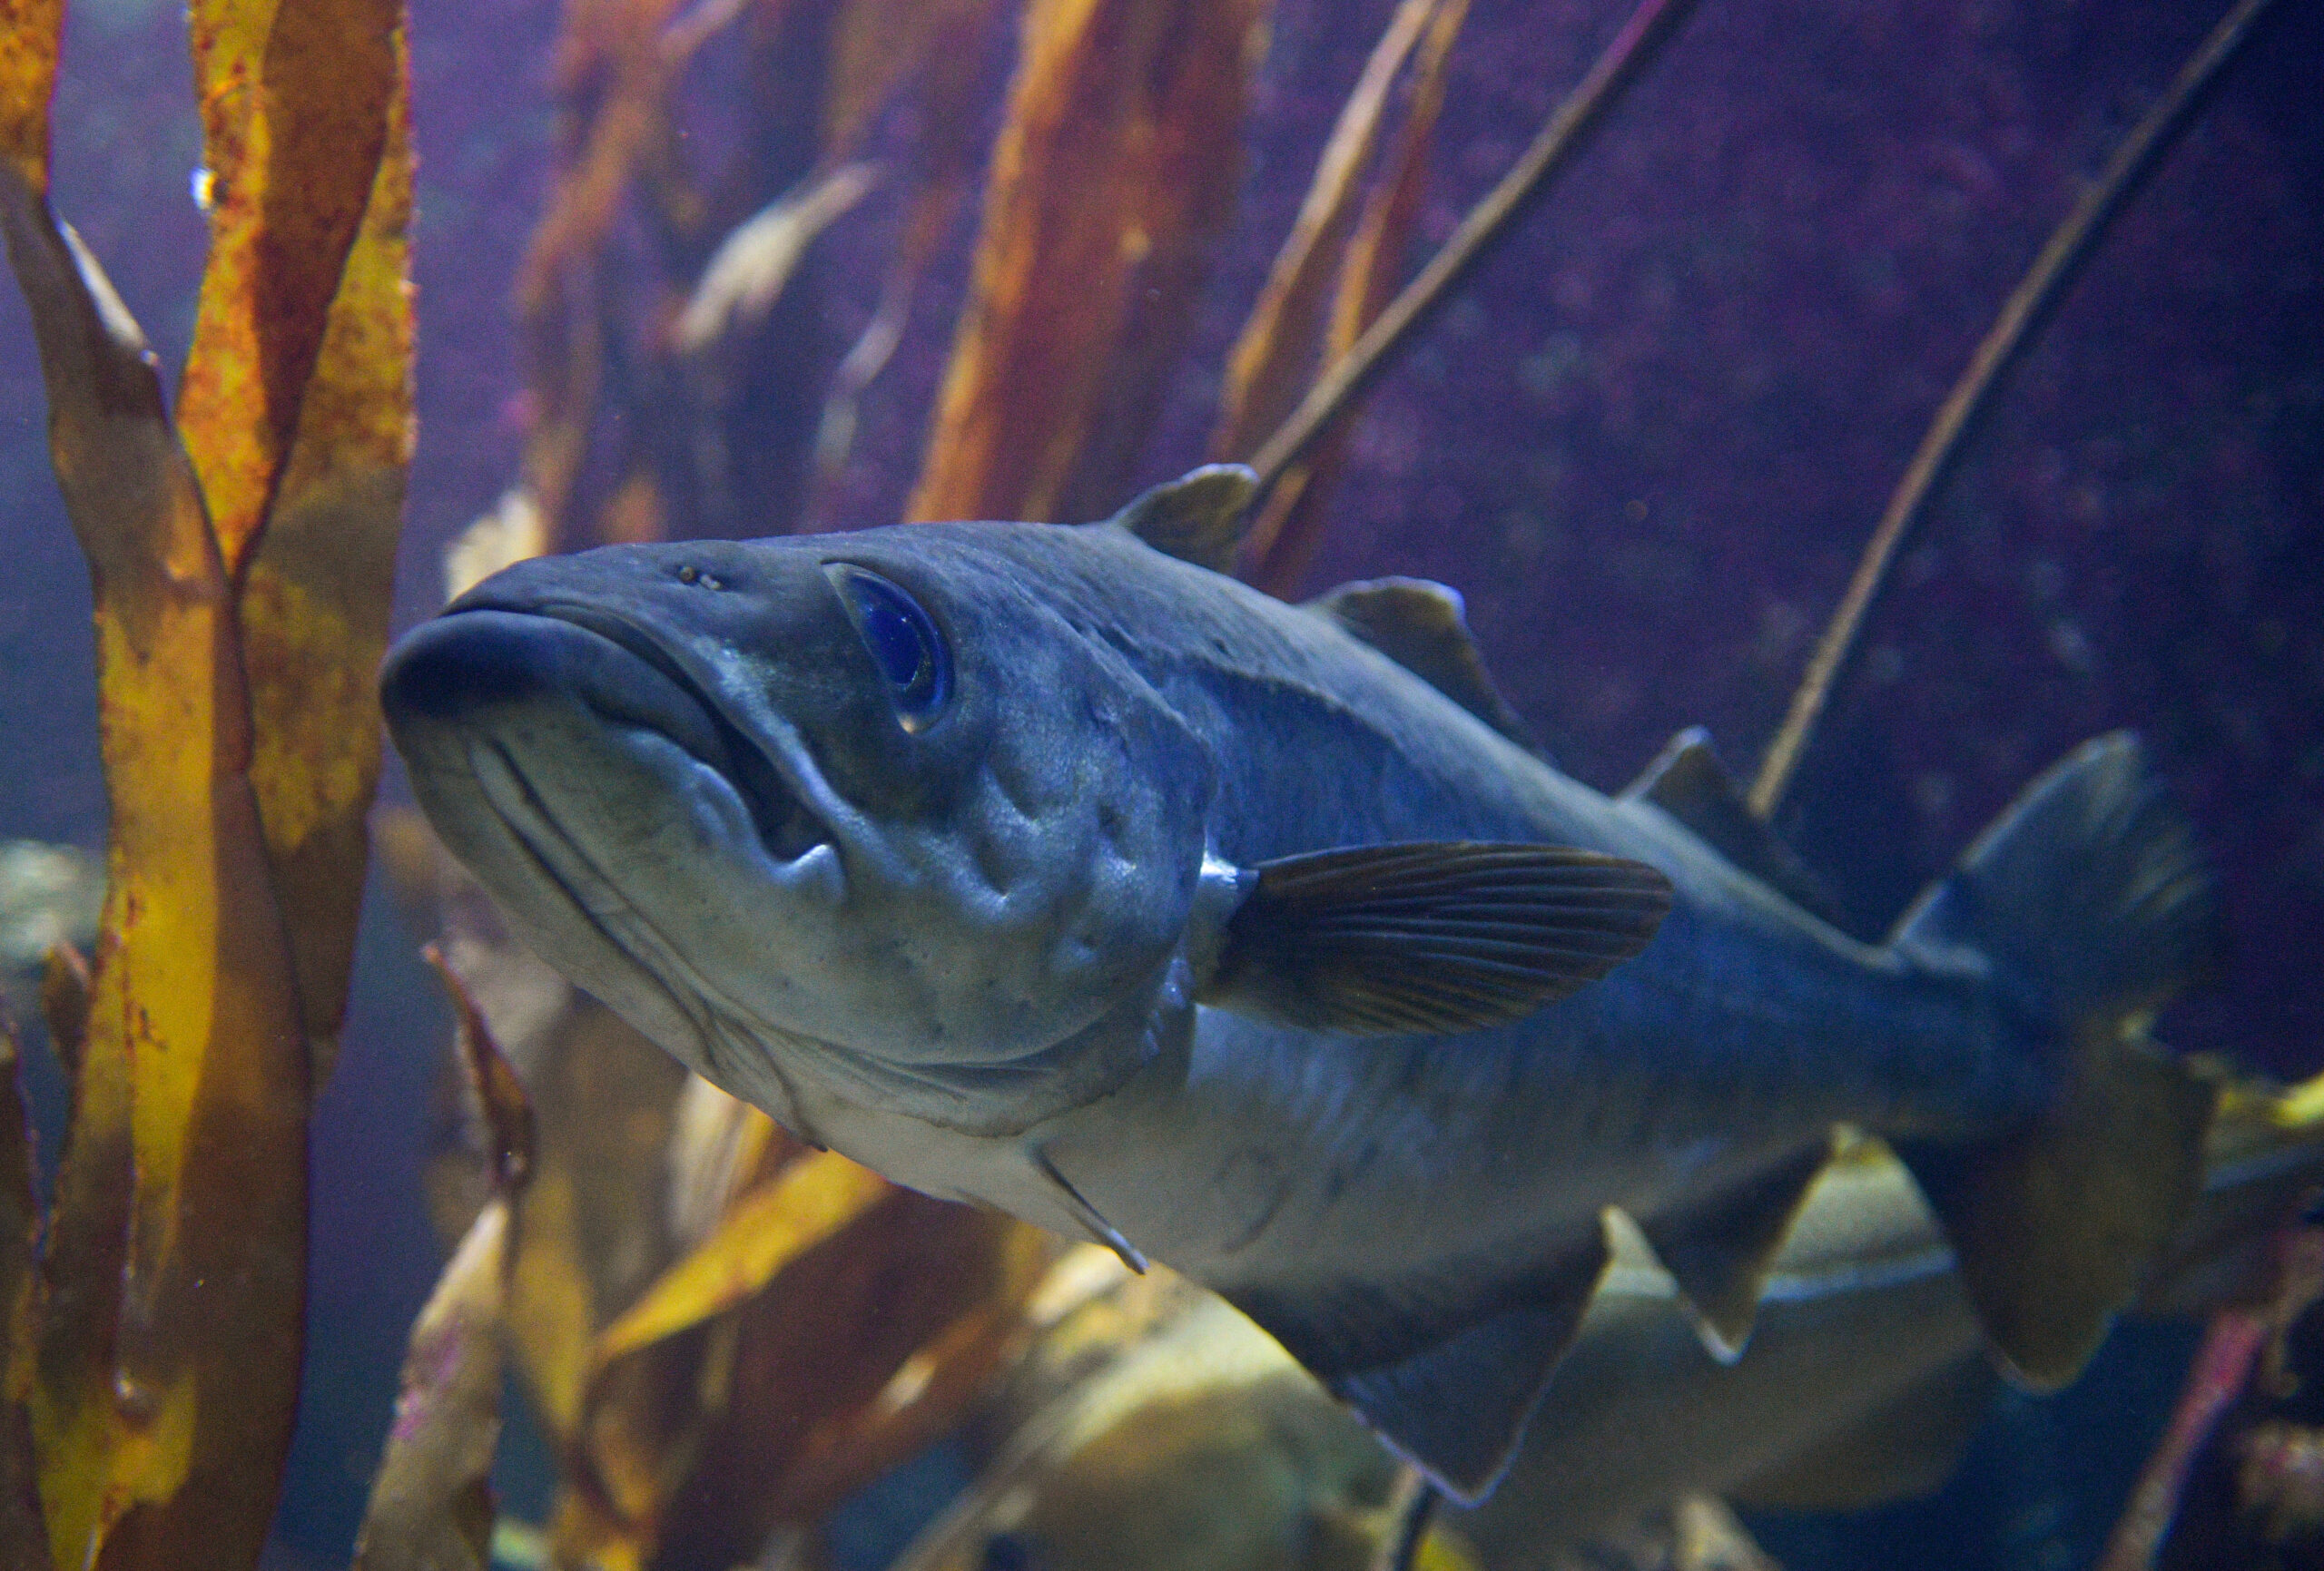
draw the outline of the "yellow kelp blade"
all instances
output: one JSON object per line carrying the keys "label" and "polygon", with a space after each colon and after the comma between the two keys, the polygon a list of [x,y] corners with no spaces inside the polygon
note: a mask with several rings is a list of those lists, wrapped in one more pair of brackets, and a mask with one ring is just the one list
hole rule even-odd
{"label": "yellow kelp blade", "polygon": [[[1324,367],[1344,356],[1393,298],[1403,281],[1407,248],[1424,203],[1436,120],[1443,105],[1451,50],[1465,18],[1468,0],[1443,0],[1432,15],[1407,114],[1343,259],[1324,342]],[[1270,493],[1251,526],[1246,544],[1246,577],[1256,585],[1285,597],[1295,593],[1321,535],[1329,487],[1343,463],[1355,405],[1351,405],[1306,459],[1288,470]],[[1256,443],[1273,434],[1273,426],[1253,437]]]}
{"label": "yellow kelp blade", "polygon": [[[552,1544],[562,1561],[609,1565],[645,1564],[652,1558],[669,1502],[700,1455],[710,1409],[724,1401],[724,1370],[731,1367],[735,1328],[724,1317],[803,1252],[825,1242],[891,1190],[885,1181],[834,1154],[804,1156],[735,1199],[704,1243],[661,1275],[597,1340],[574,1430],[565,1448],[565,1485],[552,1524]],[[708,1338],[675,1342],[680,1333],[706,1326]]]}
{"label": "yellow kelp blade", "polygon": [[1328,293],[1359,209],[1363,182],[1388,104],[1391,86],[1443,0],[1403,0],[1369,58],[1321,154],[1307,193],[1229,358],[1209,455],[1217,461],[1246,461],[1290,413],[1314,378],[1328,309]]}
{"label": "yellow kelp blade", "polygon": [[792,1259],[845,1226],[891,1189],[883,1179],[833,1152],[803,1156],[772,1181],[742,1196],[701,1246],[662,1275],[632,1307],[600,1335],[595,1360],[601,1370],[627,1354],[724,1312],[755,1294]]}
{"label": "yellow kelp blade", "polygon": [[34,192],[46,192],[50,106],[56,69],[64,0],[0,0],[0,155],[14,165],[20,179]]}
{"label": "yellow kelp blade", "polygon": [[463,1238],[413,1328],[390,1433],[355,1548],[354,1571],[488,1571],[493,1519],[488,1477],[500,1428],[499,1406],[506,1347],[512,1203],[532,1170],[532,1123],[530,1106],[473,998],[431,945],[427,956],[448,987],[458,1016],[459,1053],[484,1127],[493,1175],[493,1193]]}
{"label": "yellow kelp blade", "polygon": [[384,643],[410,433],[411,323],[407,287],[410,176],[401,0],[196,0],[190,12],[211,208],[212,244],[181,393],[179,425],[239,600],[256,742],[251,774],[294,957],[304,1024],[326,1067],[343,1006],[365,865],[363,822],[378,772],[380,729],[372,686]]}
{"label": "yellow kelp blade", "polygon": [[2198,1318],[2228,1307],[2264,1302],[2274,1291],[2282,1232],[2324,1189],[2324,1075],[2286,1088],[2258,1078],[2222,1075],[2219,1105],[2206,1138],[2204,1186],[2142,1281],[2137,1307],[2142,1314]]}
{"label": "yellow kelp blade", "polygon": [[1267,0],[1031,0],[1023,25],[1021,54],[990,168],[970,290],[938,405],[927,460],[906,515],[916,519],[1100,517],[1119,505],[1184,338],[1214,241],[1228,222],[1240,173],[1240,129]]}
{"label": "yellow kelp blade", "polygon": [[27,1400],[36,1353],[36,1279],[34,1250],[40,1222],[34,1190],[31,1136],[22,1094],[18,1044],[5,1022],[0,1022],[0,1372],[5,1375],[0,1389],[0,1564],[24,1571],[45,1571],[52,1565],[45,1525],[41,1515]]}
{"label": "yellow kelp blade", "polygon": [[577,1429],[599,1331],[630,1303],[672,1257],[665,1232],[663,1163],[673,1109],[685,1074],[670,1056],[593,1000],[575,999],[553,1025],[537,1057],[524,1066],[540,1128],[534,1178],[517,1207],[514,1330],[519,1363],[554,1439],[568,1445]]}
{"label": "yellow kelp blade", "polygon": [[371,203],[400,85],[400,0],[194,0],[189,10],[212,220],[212,241],[180,401],[180,424],[231,576],[240,580],[282,479],[349,255]]}
{"label": "yellow kelp blade", "polygon": [[[375,677],[386,643],[398,537],[413,438],[413,318],[409,280],[412,177],[405,43],[399,15],[391,35],[393,78],[384,102],[364,105],[385,121],[369,200],[329,306],[319,351],[299,404],[297,425],[264,525],[241,568],[239,612],[256,739],[251,777],[292,949],[305,1027],[317,1051],[316,1083],[327,1075],[344,1006],[367,861],[366,821],[380,766],[381,735]],[[302,192],[311,188],[303,170],[277,167]]]}
{"label": "yellow kelp blade", "polygon": [[471,1225],[414,1326],[389,1440],[357,1542],[353,1562],[356,1571],[487,1571],[493,1514],[488,1476],[499,1432],[510,1206],[505,1195],[494,1195]]}
{"label": "yellow kelp blade", "polygon": [[52,459],[95,587],[102,746],[110,805],[109,887],[75,1105],[46,1266],[53,1292],[32,1400],[44,1498],[55,1559],[64,1566],[158,1564],[194,1542],[218,1565],[253,1563],[271,1514],[296,1399],[305,1262],[307,1064],[288,956],[247,775],[251,743],[241,657],[222,565],[136,326],[97,270],[12,165],[0,168],[0,214],[37,335],[49,400]]}
{"label": "yellow kelp blade", "polygon": [[[1057,1239],[1027,1224],[973,1212],[955,1221],[967,1242],[985,1244],[976,1270],[957,1289],[958,1317],[896,1369],[876,1397],[811,1432],[804,1453],[776,1497],[775,1515],[783,1519],[811,1520],[819,1517],[844,1497],[952,1429],[1000,1373],[1020,1353],[1029,1333],[1025,1308],[1059,1252]],[[748,1419],[725,1426],[738,1436]]]}
{"label": "yellow kelp blade", "polygon": [[885,1467],[957,1420],[990,1371],[1016,1351],[1021,1305],[1051,1241],[1011,1219],[895,1189],[845,1230],[798,1257],[734,1315],[735,1336],[727,1399],[703,1437],[698,1461],[663,1514],[658,1560],[665,1565],[730,1565],[746,1559],[777,1525],[813,1522]]}

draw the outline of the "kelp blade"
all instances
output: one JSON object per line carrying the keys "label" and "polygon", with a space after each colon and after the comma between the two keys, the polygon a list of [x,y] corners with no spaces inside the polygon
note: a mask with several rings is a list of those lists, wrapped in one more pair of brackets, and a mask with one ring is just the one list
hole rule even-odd
{"label": "kelp blade", "polygon": [[295,1401],[304,1304],[307,1067],[288,955],[249,781],[250,719],[223,566],[138,331],[95,267],[12,167],[0,172],[12,262],[32,306],[51,409],[51,456],[95,587],[102,744],[112,816],[108,892],[80,1078],[47,1262],[53,1294],[32,1399],[44,1506],[59,1564],[156,1565],[191,1541],[223,1565],[254,1561],[272,1509]]}
{"label": "kelp blade", "polygon": [[425,955],[447,987],[456,1008],[459,1053],[488,1154],[494,1192],[467,1232],[412,1330],[390,1434],[355,1547],[354,1571],[488,1571],[494,1512],[488,1478],[498,1437],[511,1266],[512,1204],[533,1169],[533,1122],[530,1105],[472,995],[431,944]]}
{"label": "kelp blade", "polygon": [[0,1020],[0,1564],[27,1571],[46,1571],[52,1563],[45,1524],[41,1514],[28,1403],[36,1345],[37,1281],[35,1247],[41,1222],[35,1193],[31,1131],[23,1094],[18,1045],[12,1030]]}
{"label": "kelp blade", "polygon": [[472,1224],[414,1326],[389,1442],[359,1536],[353,1561],[356,1571],[488,1571],[493,1510],[487,1476],[499,1433],[510,1210],[506,1195],[495,1195]]}
{"label": "kelp blade", "polygon": [[46,193],[50,103],[55,77],[64,0],[0,0],[0,155],[14,165],[20,179],[34,192]]}
{"label": "kelp blade", "polygon": [[236,592],[256,741],[251,772],[292,949],[305,1027],[326,1075],[344,1005],[367,859],[365,823],[380,765],[381,731],[373,680],[386,641],[396,546],[412,442],[412,320],[409,280],[411,194],[408,66],[400,0],[204,0],[192,12],[198,73],[204,93],[206,154],[219,200],[179,418]]}
{"label": "kelp blade", "polygon": [[1238,181],[1241,119],[1266,10],[1265,0],[1033,0],[1024,17],[1021,56],[990,171],[970,292],[938,405],[926,465],[906,513],[912,518],[1050,518],[1104,515],[1121,501],[1170,368],[1177,364],[1212,245],[1227,222]]}

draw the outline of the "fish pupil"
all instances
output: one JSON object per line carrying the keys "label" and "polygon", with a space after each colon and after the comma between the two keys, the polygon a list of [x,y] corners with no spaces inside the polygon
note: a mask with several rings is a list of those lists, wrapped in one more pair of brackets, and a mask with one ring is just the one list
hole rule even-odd
{"label": "fish pupil", "polygon": [[890,686],[900,715],[907,730],[916,730],[934,717],[949,698],[950,673],[949,651],[930,616],[905,591],[883,578],[861,568],[834,564],[830,573],[844,594],[861,639]]}

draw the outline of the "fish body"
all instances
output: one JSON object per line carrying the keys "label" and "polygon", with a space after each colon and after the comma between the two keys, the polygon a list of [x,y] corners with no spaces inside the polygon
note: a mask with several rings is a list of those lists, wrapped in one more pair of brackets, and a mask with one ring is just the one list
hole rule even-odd
{"label": "fish body", "polygon": [[[2025,1135],[2076,1099],[2066,1042],[2078,1024],[2124,1020],[2175,981],[2207,916],[2175,822],[2153,810],[2133,748],[2116,742],[2063,769],[1884,947],[1854,942],[1717,849],[1652,788],[1610,799],[1563,775],[1354,632],[1360,618],[1285,604],[1148,546],[1128,528],[960,523],[756,542],[614,548],[521,565],[488,580],[399,646],[385,678],[387,713],[424,809],[543,955],[712,1081],[896,1180],[1166,1262],[1226,1295],[1460,1497],[1491,1486],[1604,1268],[1606,1208],[1635,1217],[1716,1340],[1739,1341],[1764,1269],[1842,1123],[1922,1149],[1964,1254],[1988,1258],[1986,1303],[2017,1314],[2057,1220],[2018,1203],[2048,1144]],[[2131,1179],[2106,1248],[2128,1257],[2153,1246],[2188,1189],[2205,1105],[2159,1062],[2129,1096],[2150,1169]],[[2045,881],[2093,859],[2082,879],[2110,914],[2125,882],[2173,897],[2107,938],[2048,927]],[[2078,1364],[2135,1265],[2099,1269],[2057,1322],[2012,1328],[2034,1359]],[[1566,995],[1531,1012],[1488,998],[1513,927]],[[1403,1034],[1381,1026],[1474,1008],[1482,1027]],[[1555,889],[1540,908],[1486,905],[1515,880]],[[1960,1157],[2008,1139],[2007,1170]],[[1563,862],[1519,865],[1527,848],[1571,848]]]}

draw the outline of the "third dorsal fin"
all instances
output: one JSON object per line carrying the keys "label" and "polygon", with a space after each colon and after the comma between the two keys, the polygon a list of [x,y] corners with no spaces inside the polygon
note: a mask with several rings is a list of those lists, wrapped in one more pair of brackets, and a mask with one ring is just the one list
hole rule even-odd
{"label": "third dorsal fin", "polygon": [[1215,572],[1230,573],[1245,531],[1245,515],[1258,486],[1256,473],[1243,465],[1209,465],[1145,491],[1107,522],[1125,529],[1156,550]]}
{"label": "third dorsal fin", "polygon": [[1409,577],[1390,577],[1345,584],[1308,603],[1308,608],[1333,620],[1348,633],[1408,669],[1500,733],[1531,751],[1541,751],[1532,732],[1498,691],[1467,626],[1460,594],[1442,584]]}
{"label": "third dorsal fin", "polygon": [[1803,908],[1836,924],[1840,920],[1837,900],[1794,851],[1750,812],[1741,791],[1718,756],[1706,730],[1699,726],[1680,731],[1622,795],[1625,800],[1641,800],[1661,809],[1735,865],[1775,889]]}

